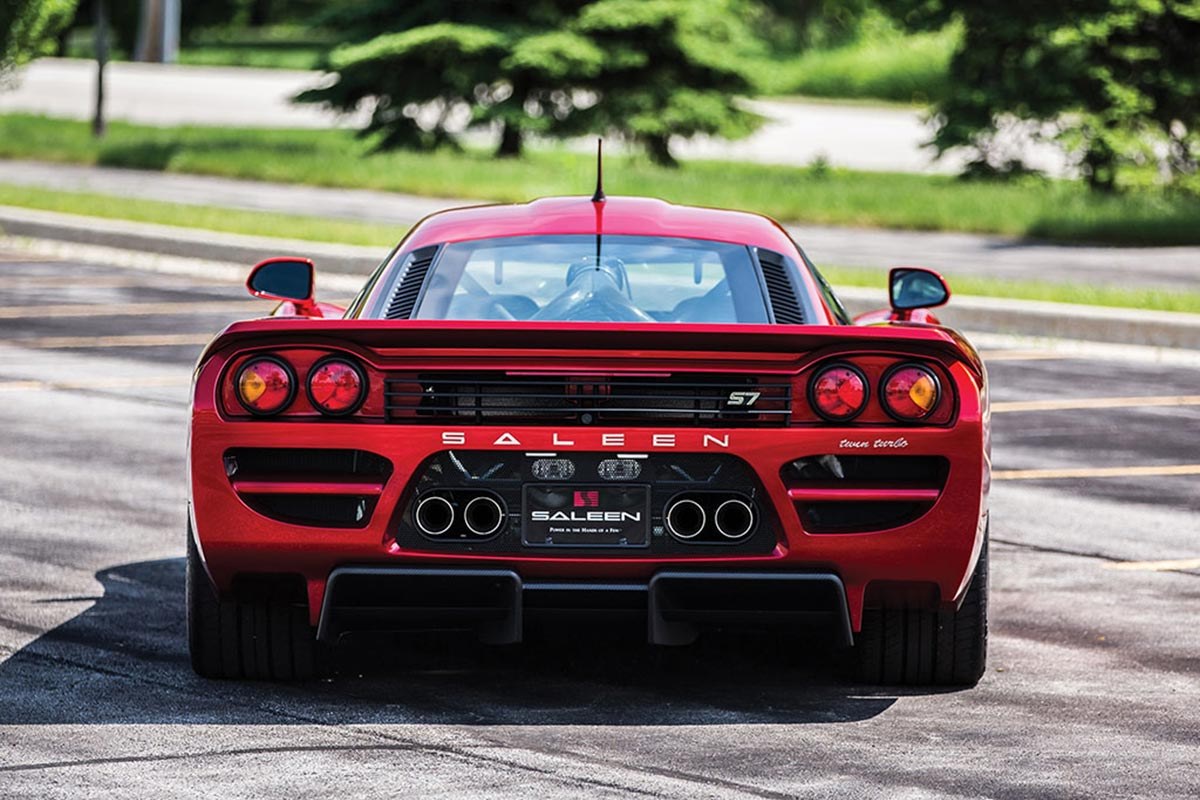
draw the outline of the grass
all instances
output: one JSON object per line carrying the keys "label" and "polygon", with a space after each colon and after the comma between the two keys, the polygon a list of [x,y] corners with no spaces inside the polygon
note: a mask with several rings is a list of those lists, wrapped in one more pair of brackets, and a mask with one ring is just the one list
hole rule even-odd
{"label": "grass", "polygon": [[184,65],[203,66],[226,66],[307,70],[317,68],[328,47],[297,45],[286,47],[251,47],[215,44],[199,44],[181,47],[177,62]]}
{"label": "grass", "polygon": [[394,246],[407,228],[311,217],[114,197],[107,195],[53,191],[28,187],[0,184],[0,204],[42,210],[140,222],[189,227],[221,232],[325,242],[386,247]]}
{"label": "grass", "polygon": [[[285,25],[255,28],[221,27],[191,31],[178,52],[178,63],[186,65],[211,66],[226,66],[307,70],[318,68],[323,57],[336,43],[336,37],[329,32]],[[67,40],[66,55],[75,58],[95,58],[93,29],[86,27],[72,29]],[[127,60],[130,54],[115,48],[109,56],[114,60]]]}
{"label": "grass", "polygon": [[[1110,285],[1090,285],[1028,281],[1015,281],[960,275],[948,279],[954,293],[966,296],[979,296],[1161,311],[1193,313],[1200,313],[1200,292],[1169,289],[1124,288]],[[885,291],[887,271],[845,267],[823,267],[820,272],[835,286],[864,287]]]}
{"label": "grass", "polygon": [[[946,177],[694,160],[675,170],[655,166],[640,157],[613,157],[606,160],[606,187],[611,194],[657,196],[674,202],[751,210],[785,221],[835,225],[988,233],[1117,244],[1163,245],[1200,244],[1200,200],[1147,191],[1115,195],[1090,194],[1081,183],[1062,181],[985,182]],[[594,182],[594,156],[557,149],[535,151],[521,159],[495,159],[485,152],[371,152],[368,144],[347,131],[267,130],[189,127],[163,128],[114,123],[106,139],[93,140],[86,123],[15,114],[0,116],[0,158],[25,158],[338,187],[366,188],[424,195],[512,202],[548,195],[590,193]]]}
{"label": "grass", "polygon": [[761,92],[771,95],[802,95],[811,97],[869,99],[903,103],[927,104],[941,94],[949,81],[949,62],[960,33],[955,27],[949,27],[941,31],[908,35],[890,32],[867,35],[852,43],[831,49],[810,49],[788,58],[749,64]]}

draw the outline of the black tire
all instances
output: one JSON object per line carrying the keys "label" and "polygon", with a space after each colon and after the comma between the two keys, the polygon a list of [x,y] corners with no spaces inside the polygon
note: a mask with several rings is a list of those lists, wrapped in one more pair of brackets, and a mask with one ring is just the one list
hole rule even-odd
{"label": "black tire", "polygon": [[219,598],[201,563],[189,523],[187,551],[186,590],[189,647],[192,669],[202,677],[216,679],[301,680],[324,676],[329,672],[329,650],[315,639],[315,631],[309,623],[306,604],[297,602],[278,590],[266,587],[258,596],[233,599]]}
{"label": "black tire", "polygon": [[965,599],[957,611],[937,611],[907,608],[868,609],[864,612],[863,625],[851,653],[858,680],[863,683],[889,685],[975,686],[986,669],[988,577],[988,541],[986,535]]}

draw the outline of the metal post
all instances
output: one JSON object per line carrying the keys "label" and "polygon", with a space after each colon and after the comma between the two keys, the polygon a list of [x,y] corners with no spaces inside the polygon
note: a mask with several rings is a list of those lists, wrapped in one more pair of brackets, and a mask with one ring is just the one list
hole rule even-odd
{"label": "metal post", "polygon": [[138,43],[135,54],[135,60],[162,63],[172,63],[177,60],[180,35],[181,13],[181,0],[143,0],[139,28]]}

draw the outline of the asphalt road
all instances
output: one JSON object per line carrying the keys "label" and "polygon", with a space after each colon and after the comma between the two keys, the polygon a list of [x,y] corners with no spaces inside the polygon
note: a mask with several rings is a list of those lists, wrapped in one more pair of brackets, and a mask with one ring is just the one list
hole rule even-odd
{"label": "asphalt road", "polygon": [[641,795],[676,797],[1196,797],[1200,783],[1200,361],[1138,362],[1028,350],[988,350],[996,406],[991,659],[980,686],[966,691],[893,690],[844,684],[821,649],[731,635],[664,662],[618,632],[554,637],[502,658],[438,637],[361,645],[343,656],[341,678],[303,686],[206,682],[188,668],[184,636],[183,575],[187,382],[201,340],[225,322],[255,307],[232,283],[0,253],[0,797],[243,796],[599,797]]}
{"label": "asphalt road", "polygon": [[[749,160],[771,163],[806,165],[819,158],[833,165],[869,170],[957,173],[967,157],[956,153],[936,161],[926,143],[933,137],[923,109],[850,105],[823,102],[752,101],[749,106],[768,120],[756,134],[736,142],[701,138],[676,144],[673,152],[683,157]],[[310,71],[120,63],[107,68],[107,117],[151,125],[191,124],[254,127],[326,128],[331,126],[362,127],[369,119],[369,110],[343,116],[315,106],[290,102],[298,92],[328,80],[322,73]],[[0,92],[0,111],[17,111],[86,120],[92,119],[96,63],[88,60],[47,58],[26,67],[12,91]],[[1005,140],[1033,166],[1059,175],[1068,171],[1061,151],[1053,145],[1035,143],[1015,129],[1009,129]],[[469,137],[482,146],[492,146],[497,136],[485,133]],[[590,139],[579,141],[578,147],[590,150],[594,145]]]}

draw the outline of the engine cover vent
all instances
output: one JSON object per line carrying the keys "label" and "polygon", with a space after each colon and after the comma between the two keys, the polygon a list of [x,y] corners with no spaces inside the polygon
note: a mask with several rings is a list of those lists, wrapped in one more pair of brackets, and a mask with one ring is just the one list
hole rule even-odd
{"label": "engine cover vent", "polygon": [[386,311],[386,320],[410,319],[414,309],[427,273],[438,251],[437,245],[416,250],[408,255],[395,291]]}

